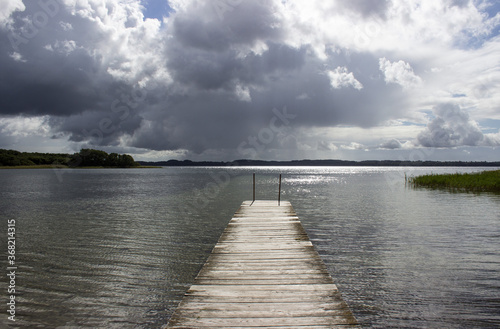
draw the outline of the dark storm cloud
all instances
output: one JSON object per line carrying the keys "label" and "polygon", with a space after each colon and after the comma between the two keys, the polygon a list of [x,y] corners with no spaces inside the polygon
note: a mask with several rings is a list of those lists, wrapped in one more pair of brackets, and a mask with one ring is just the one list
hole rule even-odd
{"label": "dark storm cloud", "polygon": [[[116,145],[123,134],[132,134],[140,126],[142,118],[137,114],[140,110],[139,105],[144,106],[155,97],[150,93],[147,101],[145,91],[139,91],[145,95],[140,100],[134,99],[137,87],[126,81],[119,81],[108,72],[113,69],[118,69],[126,63],[126,58],[118,56],[112,60],[113,49],[107,54],[106,49],[112,36],[112,27],[101,28],[86,14],[91,12],[85,6],[79,7],[80,15],[76,15],[60,1],[26,2],[26,10],[12,14],[13,22],[1,31],[0,65],[2,69],[0,80],[0,114],[7,115],[42,116],[47,115],[51,116],[48,122],[52,128],[55,136],[67,136],[70,141],[82,142],[87,141],[94,145]],[[113,7],[109,5],[108,11],[113,13]],[[123,25],[131,25],[128,20]],[[145,66],[146,75],[149,67]]]}
{"label": "dark storm cloud", "polygon": [[68,115],[72,113],[80,113],[96,106],[98,102],[107,98],[99,84],[85,71],[80,68],[85,65],[86,59],[74,54],[75,59],[61,56],[42,56],[35,59],[27,57],[25,62],[18,62],[3,53],[0,59],[0,64],[3,68],[0,80],[0,97],[1,101],[0,114],[53,115]]}
{"label": "dark storm cloud", "polygon": [[238,45],[248,46],[258,41],[278,41],[284,33],[281,27],[281,22],[272,3],[267,1],[240,1],[231,6],[227,5],[227,9],[221,12],[215,2],[207,1],[193,3],[183,10],[177,13],[171,26],[177,42],[189,48],[196,48],[215,51],[224,51]]}
{"label": "dark storm cloud", "polygon": [[192,84],[202,89],[216,89],[227,86],[227,83],[231,81],[234,77],[234,73],[242,63],[235,59],[234,54],[230,51],[226,51],[222,53],[217,53],[196,49],[189,51],[183,48],[179,49],[173,49],[169,50],[169,55],[168,64],[171,69],[175,79],[178,83]]}
{"label": "dark storm cloud", "polygon": [[[214,4],[210,2],[197,3],[176,15],[171,24],[171,38],[167,47],[166,52],[168,66],[177,82],[189,84],[194,84],[203,89],[234,88],[235,83],[241,81],[246,83],[261,82],[262,77],[281,69],[292,69],[302,66],[304,59],[305,49],[296,49],[279,43],[280,39],[284,32],[280,27],[280,23],[271,6],[262,1],[243,1],[222,16],[217,15]],[[263,45],[268,49],[262,54],[257,55],[249,49]]]}
{"label": "dark storm cloud", "polygon": [[[144,118],[149,121],[147,127],[134,136],[133,147],[149,147],[157,150],[183,148],[199,153],[211,148],[235,150],[242,143],[259,134],[262,129],[266,130],[275,115],[273,109],[282,110],[285,106],[288,114],[297,116],[287,124],[287,128],[312,127],[326,127],[342,124],[369,127],[378,122],[397,116],[397,112],[390,111],[384,106],[389,98],[394,104],[400,104],[399,108],[404,109],[405,100],[394,86],[386,85],[382,78],[374,79],[373,75],[377,74],[377,59],[366,55],[359,58],[355,56],[354,61],[364,63],[352,68],[361,82],[368,87],[360,91],[353,88],[333,90],[328,77],[318,69],[324,64],[300,49],[285,48],[282,52],[270,46],[269,51],[259,56],[251,57],[237,64],[238,70],[232,70],[234,76],[227,77],[228,87],[233,80],[258,83],[260,88],[251,90],[251,102],[242,101],[237,99],[231,88],[215,91],[207,87],[215,84],[206,84],[207,90],[202,90],[200,85],[187,96],[170,97],[163,107],[158,107]],[[277,134],[271,142],[265,144],[267,148],[277,147],[289,140],[289,136]]]}
{"label": "dark storm cloud", "polygon": [[[359,90],[351,86],[346,86],[337,89],[332,87],[329,77],[320,70],[325,63],[314,59],[310,58],[303,70],[297,72],[278,83],[270,83],[279,91],[275,94],[286,96],[281,99],[292,109],[303,114],[300,120],[300,124],[311,127],[326,127],[338,125],[351,125],[365,127],[371,127],[381,122],[398,116],[404,110],[407,100],[396,86],[386,85],[376,65],[378,59],[370,54],[353,54],[348,57],[343,54],[339,54],[330,58],[326,65],[333,70],[338,65],[345,67],[346,71],[351,72],[356,79],[362,84],[363,88]],[[298,101],[296,97],[304,93],[311,97]],[[391,103],[395,106],[387,107],[387,102]]]}
{"label": "dark storm cloud", "polygon": [[[87,141],[95,145],[105,146],[106,145],[117,145],[120,137],[124,134],[133,134],[135,130],[139,128],[142,121],[142,117],[133,111],[127,108],[122,109],[111,107],[106,111],[101,110],[97,111],[86,111],[82,113],[64,117],[52,117],[51,124],[56,130],[69,135],[69,140],[77,142]],[[101,108],[105,108],[104,104]]]}
{"label": "dark storm cloud", "polygon": [[[118,81],[110,72],[114,70],[125,75],[135,68],[133,55],[139,51],[147,52],[149,44],[143,43],[118,45],[130,48],[127,54],[105,49],[122,35],[109,32],[121,28],[125,33],[139,23],[128,20],[122,24],[100,29],[98,22],[106,22],[117,8],[110,5],[92,11],[83,5],[78,9],[86,14],[74,15],[74,9],[60,5],[43,25],[35,28],[32,37],[26,39],[27,22],[43,10],[34,2],[28,3],[26,10],[13,14],[14,24],[2,31],[4,43],[0,56],[1,65],[7,69],[0,79],[2,101],[1,114],[51,115],[49,122],[56,136],[63,135],[76,142],[89,142],[95,145],[117,145],[123,136],[128,136],[128,143],[134,147],[157,150],[186,149],[198,154],[210,149],[234,149],[267,127],[274,115],[273,110],[286,108],[297,117],[289,127],[324,127],[346,124],[368,127],[397,114],[386,110],[383,103],[390,99],[395,103],[402,103],[395,92],[378,77],[378,59],[371,55],[331,55],[327,62],[318,59],[307,45],[296,47],[283,41],[287,36],[283,20],[274,4],[264,1],[242,1],[222,12],[210,2],[193,3],[171,17],[158,40],[161,61],[173,80],[169,87],[143,90],[144,98],[132,107],[125,101],[137,87],[126,81]],[[367,87],[361,90],[350,88],[333,89],[325,72],[325,65],[333,70],[341,64]],[[357,0],[351,8],[365,15],[382,14],[386,6],[385,2],[374,4]],[[266,147],[277,146],[285,142],[277,135]],[[142,72],[155,73],[143,62]],[[9,44],[9,34],[18,44]]]}
{"label": "dark storm cloud", "polygon": [[175,78],[176,82],[195,86],[201,89],[216,89],[220,88],[229,89],[233,89],[237,82],[262,84],[267,77],[279,72],[293,71],[300,68],[305,62],[305,57],[306,53],[305,49],[295,49],[285,45],[273,44],[269,44],[269,49],[261,55],[250,54],[244,58],[239,58],[237,53],[232,50],[227,50],[223,52],[215,51],[209,51],[175,46],[168,50],[168,63]]}
{"label": "dark storm cloud", "polygon": [[[0,30],[0,65],[2,69],[2,75],[0,81],[1,114],[52,115],[64,116],[85,111],[97,107],[98,103],[104,101],[109,90],[103,90],[112,80],[99,66],[88,52],[75,46],[73,39],[78,38],[78,34],[83,30],[92,36],[93,26],[82,22],[64,11],[62,5],[52,6],[46,11],[36,1],[26,2],[26,10],[22,12],[17,12],[13,14],[14,23],[7,29]],[[71,19],[72,25],[72,30],[64,30],[61,23]],[[81,31],[75,31],[79,24]]]}
{"label": "dark storm cloud", "polygon": [[147,121],[140,131],[134,135],[132,146],[157,150],[167,150],[186,149],[196,153],[200,153],[207,149],[211,148],[215,145],[220,148],[235,148],[238,141],[244,138],[251,130],[252,121],[245,105],[236,100],[228,101],[228,96],[223,94],[219,96],[203,94],[196,97],[179,99],[174,103],[169,103],[169,110],[167,114],[162,108],[148,113]]}

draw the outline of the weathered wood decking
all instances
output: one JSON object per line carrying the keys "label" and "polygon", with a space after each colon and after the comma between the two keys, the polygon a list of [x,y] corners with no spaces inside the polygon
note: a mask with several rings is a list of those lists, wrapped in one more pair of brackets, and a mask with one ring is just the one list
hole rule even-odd
{"label": "weathered wood decking", "polygon": [[290,203],[283,200],[280,207],[276,201],[255,201],[252,206],[250,201],[245,201],[234,215],[205,264],[165,328],[336,328],[357,327],[357,322],[336,287],[324,264],[310,241]]}

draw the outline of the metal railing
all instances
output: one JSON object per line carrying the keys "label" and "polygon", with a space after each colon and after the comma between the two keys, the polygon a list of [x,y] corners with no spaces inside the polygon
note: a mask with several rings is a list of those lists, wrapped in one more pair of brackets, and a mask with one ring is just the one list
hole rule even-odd
{"label": "metal railing", "polygon": [[[256,184],[255,173],[253,173],[253,197],[251,205],[255,202],[256,198]],[[281,192],[281,188],[282,174],[279,174],[279,180],[278,197],[278,206],[280,206]]]}

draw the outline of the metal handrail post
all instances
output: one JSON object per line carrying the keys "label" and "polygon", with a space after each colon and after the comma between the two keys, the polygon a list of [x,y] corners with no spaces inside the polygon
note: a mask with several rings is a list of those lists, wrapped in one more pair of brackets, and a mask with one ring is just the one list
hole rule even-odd
{"label": "metal handrail post", "polygon": [[252,205],[255,201],[255,173],[253,173],[253,198]]}
{"label": "metal handrail post", "polygon": [[281,173],[279,176],[279,186],[278,201],[278,206],[280,206],[280,202],[281,188]]}

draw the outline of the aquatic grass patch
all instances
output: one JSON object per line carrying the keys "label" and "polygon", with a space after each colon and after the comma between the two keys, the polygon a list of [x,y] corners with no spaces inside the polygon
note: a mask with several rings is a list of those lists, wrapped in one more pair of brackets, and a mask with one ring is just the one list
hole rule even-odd
{"label": "aquatic grass patch", "polygon": [[442,188],[461,189],[471,191],[485,191],[500,192],[500,170],[496,170],[492,171],[486,171],[474,173],[437,174],[431,174],[414,177],[408,177],[407,182],[414,187],[421,187]]}

